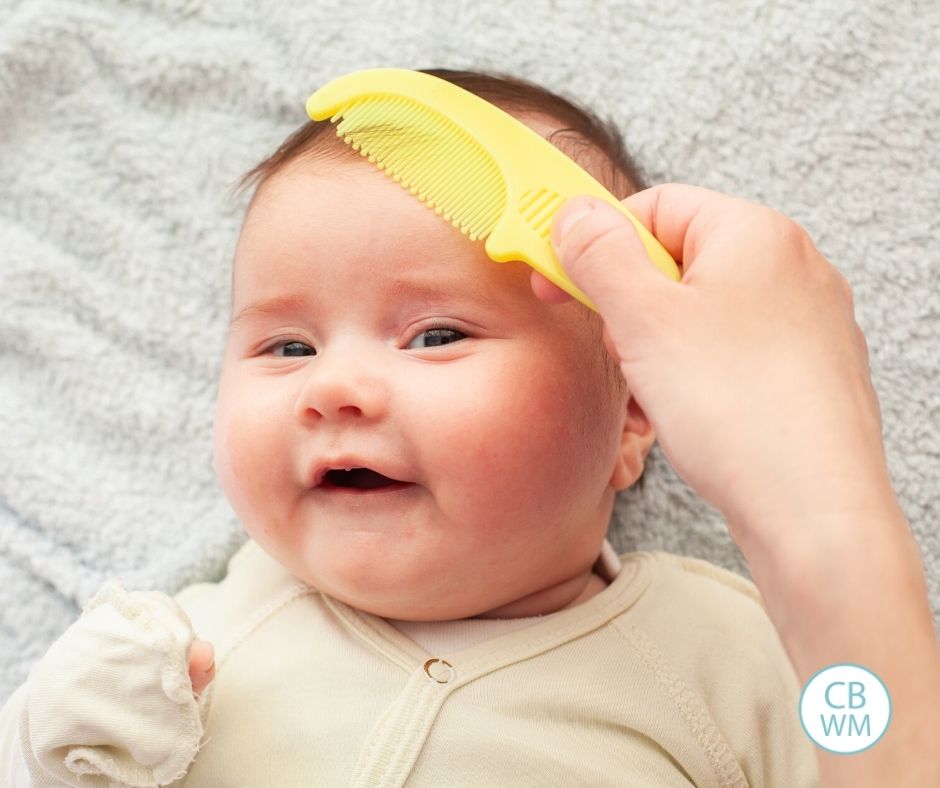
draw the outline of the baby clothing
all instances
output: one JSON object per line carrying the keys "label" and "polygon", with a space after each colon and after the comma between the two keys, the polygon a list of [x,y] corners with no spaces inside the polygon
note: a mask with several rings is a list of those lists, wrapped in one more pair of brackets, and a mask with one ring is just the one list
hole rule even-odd
{"label": "baby clothing", "polygon": [[[345,605],[294,577],[250,541],[233,558],[222,583],[193,585],[175,597],[110,590],[60,639],[0,713],[0,784],[15,786],[175,785],[190,788],[289,788],[293,786],[591,786],[817,786],[815,754],[798,721],[799,684],[752,583],[704,561],[658,552],[631,552],[612,562],[609,545],[594,570],[612,582],[588,601],[550,615],[506,622],[477,619],[416,625],[386,620]],[[198,701],[179,690],[193,629],[216,647],[217,676]],[[81,657],[58,646],[83,627]],[[106,664],[82,670],[96,655]]]}

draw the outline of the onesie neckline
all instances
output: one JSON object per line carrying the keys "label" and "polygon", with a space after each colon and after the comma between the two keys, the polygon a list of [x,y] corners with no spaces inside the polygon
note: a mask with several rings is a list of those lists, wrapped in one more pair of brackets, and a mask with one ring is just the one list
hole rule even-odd
{"label": "onesie neckline", "polygon": [[608,587],[587,601],[574,607],[531,619],[528,626],[495,636],[448,654],[431,654],[385,619],[350,606],[319,591],[324,602],[348,629],[378,652],[410,674],[433,660],[446,661],[461,684],[498,668],[542,653],[597,629],[633,605],[648,587],[653,577],[656,557],[647,552],[633,552],[621,557],[622,567]]}

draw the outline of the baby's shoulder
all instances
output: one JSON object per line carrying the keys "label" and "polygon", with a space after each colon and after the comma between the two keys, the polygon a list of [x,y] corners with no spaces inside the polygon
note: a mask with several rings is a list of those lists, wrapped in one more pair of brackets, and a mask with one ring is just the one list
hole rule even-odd
{"label": "baby's shoulder", "polygon": [[200,583],[183,589],[175,598],[189,616],[197,635],[203,639],[224,641],[237,640],[259,622],[270,616],[275,610],[300,596],[316,595],[316,591],[304,583],[271,557],[252,540],[248,540],[229,560],[225,577],[219,583]]}
{"label": "baby's shoulder", "polygon": [[690,594],[704,604],[719,602],[724,605],[731,605],[746,610],[764,611],[763,602],[759,591],[753,582],[744,576],[700,558],[661,551],[649,551],[648,555],[654,560],[661,591],[682,594]]}
{"label": "baby's shoulder", "polygon": [[665,659],[692,671],[700,677],[742,670],[757,675],[777,674],[785,684],[792,684],[792,671],[778,635],[764,607],[760,592],[751,580],[702,559],[659,551],[626,554],[620,558],[625,567],[642,565],[648,576],[646,588],[631,606],[620,614],[614,623],[618,629],[649,644]]}
{"label": "baby's shoulder", "polygon": [[760,682],[772,677],[777,691],[789,696],[795,686],[795,676],[778,635],[764,607],[760,592],[751,580],[702,559],[659,551],[626,554],[620,558],[625,567],[636,561],[650,566],[650,578],[645,591],[631,608],[619,615],[615,625],[638,641],[644,643],[664,661],[672,663],[680,672],[706,682]]}
{"label": "baby's shoulder", "polygon": [[812,746],[802,732],[797,712],[800,684],[753,581],[701,559],[661,552],[627,554],[621,558],[625,568],[634,562],[644,565],[649,574],[648,584],[633,606],[623,611],[612,624],[621,633],[626,646],[639,656],[652,685],[665,687],[668,695],[692,724],[712,719],[751,784],[815,785],[815,757]]}
{"label": "baby's shoulder", "polygon": [[752,623],[756,620],[767,621],[767,616],[760,593],[752,581],[734,572],[699,558],[660,551],[645,551],[621,555],[621,561],[625,567],[637,562],[646,565],[649,572],[648,587],[635,606],[638,611],[658,617],[664,615],[674,619],[678,615],[687,616],[701,622],[727,619],[731,623]]}

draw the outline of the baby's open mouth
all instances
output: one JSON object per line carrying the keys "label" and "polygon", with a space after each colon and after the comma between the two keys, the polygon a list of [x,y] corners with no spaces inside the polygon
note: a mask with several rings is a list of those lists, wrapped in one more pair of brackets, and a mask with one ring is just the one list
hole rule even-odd
{"label": "baby's open mouth", "polygon": [[352,468],[347,470],[343,469],[331,469],[324,475],[321,485],[328,489],[373,490],[393,487],[397,488],[405,486],[405,482],[389,478],[369,468]]}

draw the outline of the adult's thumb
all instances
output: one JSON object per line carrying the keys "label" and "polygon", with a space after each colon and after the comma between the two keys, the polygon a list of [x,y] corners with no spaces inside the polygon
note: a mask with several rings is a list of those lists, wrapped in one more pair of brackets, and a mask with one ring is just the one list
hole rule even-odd
{"label": "adult's thumb", "polygon": [[569,200],[555,215],[552,230],[552,241],[559,261],[570,279],[589,296],[610,328],[615,330],[626,319],[636,328],[638,321],[649,321],[656,316],[658,303],[668,295],[667,289],[673,284],[655,267],[631,221],[624,213],[600,199],[587,196],[579,196]]}

